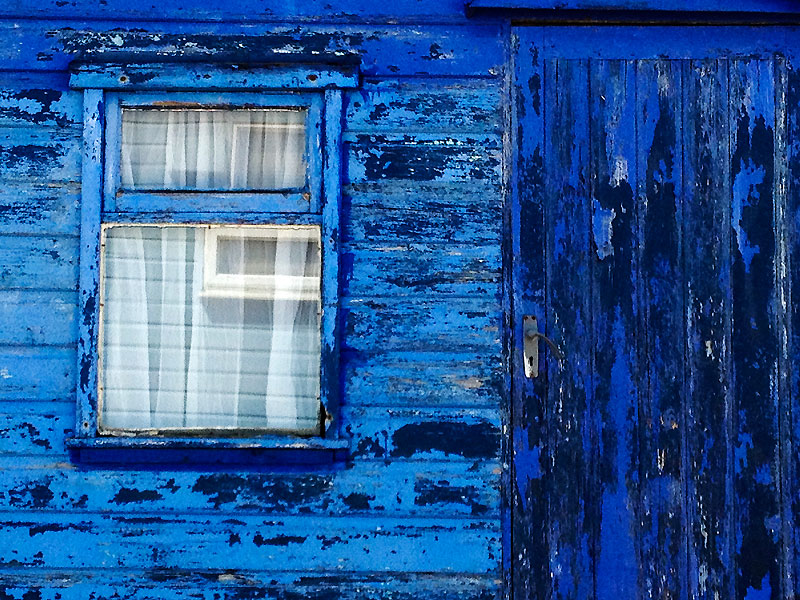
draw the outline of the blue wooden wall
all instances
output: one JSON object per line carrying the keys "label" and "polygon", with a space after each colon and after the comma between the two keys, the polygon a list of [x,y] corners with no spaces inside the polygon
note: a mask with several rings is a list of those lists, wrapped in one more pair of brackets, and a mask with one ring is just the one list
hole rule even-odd
{"label": "blue wooden wall", "polygon": [[[504,39],[499,25],[467,21],[461,1],[421,3],[391,2],[391,14],[372,13],[371,2],[322,3],[225,3],[218,9],[210,2],[5,4],[0,11],[0,445],[0,598],[397,598],[465,599],[498,597],[502,591],[500,460],[505,380],[502,350],[501,268]],[[74,428],[82,97],[68,88],[67,65],[78,56],[101,57],[123,52],[154,56],[213,56],[242,61],[337,51],[359,53],[364,76],[362,88],[345,94],[341,301],[343,312],[342,369],[344,435],[351,440],[350,461],[339,466],[271,470],[136,467],[90,468],[71,461],[64,442]]]}
{"label": "blue wooden wall", "polygon": [[[791,301],[790,279],[800,277],[797,236],[800,160],[800,81],[792,66],[800,40],[798,29],[655,30],[643,28],[633,36],[609,36],[606,27],[550,31],[528,47],[531,66],[544,47],[553,61],[566,59],[564,77],[543,93],[542,80],[516,81],[525,109],[549,105],[549,141],[556,139],[544,179],[537,138],[511,139],[511,31],[502,9],[542,10],[553,3],[474,0],[467,18],[463,1],[369,0],[283,2],[183,0],[137,3],[125,0],[11,0],[0,7],[0,599],[215,598],[455,600],[503,598],[512,561],[521,572],[517,597],[713,597],[708,590],[729,590],[731,597],[764,598],[790,593],[800,571],[797,484],[799,303]],[[359,54],[363,79],[360,90],[345,92],[341,269],[343,433],[352,443],[348,461],[332,467],[179,469],[146,464],[94,469],[73,460],[64,444],[74,430],[82,114],[82,96],[67,86],[70,61],[123,56],[197,58],[242,62],[335,53]],[[678,115],[661,123],[677,139],[688,139],[691,124],[719,117],[710,99],[697,110],[703,79],[692,65],[625,63],[642,59],[691,58],[699,43],[720,58],[757,54],[780,66],[780,131],[780,227],[788,254],[756,279],[721,267],[706,256],[734,263],[730,234],[705,239],[701,229],[731,219],[731,207],[704,201],[733,176],[719,146],[703,137],[687,156],[671,157],[669,143],[631,160],[640,165],[643,206],[679,201],[685,226],[680,263],[650,238],[651,263],[632,264],[619,247],[614,278],[595,265],[591,283],[580,278],[595,236],[584,193],[557,199],[552,181],[578,181],[581,164],[551,158],[594,151],[579,158],[607,176],[601,127],[619,127],[619,116],[583,102],[612,93],[628,117],[650,97],[652,113]],[[530,190],[529,205],[547,197],[563,209],[546,217],[575,243],[562,253],[547,232],[523,248],[526,286],[541,291],[542,309],[558,315],[568,356],[588,356],[596,363],[576,364],[590,397],[584,413],[556,415],[548,431],[513,398],[516,418],[530,419],[513,439],[519,460],[510,480],[508,336],[512,216],[508,184],[519,174]],[[723,347],[749,316],[767,329],[780,319],[781,364],[773,368],[777,383],[741,374],[758,367],[743,341],[724,357],[692,344],[702,337]],[[599,576],[595,565],[605,522],[623,521],[633,506],[616,482],[627,478],[653,493],[635,506],[648,520],[630,537],[619,527],[601,542],[614,550]],[[714,538],[705,527],[730,506],[776,536],[766,560],[749,546],[745,520]],[[656,423],[675,422],[659,437],[612,406],[604,405],[625,378],[639,390],[634,409],[652,412]],[[796,10],[790,0],[734,0],[712,3],[740,23]],[[703,9],[703,2],[571,0],[560,4],[573,9],[640,10]],[[668,283],[689,268],[696,296],[725,306],[708,311],[696,306],[686,322],[682,294]],[[615,441],[629,434],[648,446],[613,444],[601,461],[581,463],[589,438]],[[733,426],[719,405],[680,401],[725,396],[745,408],[737,416],[738,454],[732,453]],[[580,303],[595,303],[620,322],[598,319],[587,336],[577,329]],[[669,160],[703,162],[704,185],[667,172]],[[738,279],[761,303],[735,315],[729,283]],[[604,349],[611,338],[644,374],[621,373]],[[525,495],[525,514],[513,531],[508,523],[512,492]],[[629,154],[645,127],[608,133]],[[545,378],[531,386],[548,399],[575,401],[575,391],[545,390]],[[680,79],[683,92],[661,98],[653,80]],[[657,214],[640,207],[643,224],[626,239],[662,225]],[[780,568],[784,588],[759,584],[755,575]],[[598,215],[616,202],[633,203],[604,188]],[[562,435],[566,441],[552,461],[544,442]],[[733,381],[744,381],[772,403],[755,401]],[[722,469],[688,456],[690,448],[704,450]],[[755,508],[765,488],[779,510]],[[518,174],[511,171],[512,147],[524,154]],[[622,298],[632,279],[648,291]],[[679,370],[681,391],[661,393]],[[678,186],[672,196],[656,185],[647,176]],[[696,190],[697,202],[687,202],[682,186]],[[698,489],[723,498],[712,507]],[[678,344],[684,353],[648,352]],[[508,556],[513,533],[520,557]],[[748,422],[765,434],[749,438]],[[745,53],[730,40],[748,40]],[[606,487],[590,488],[599,473]]]}

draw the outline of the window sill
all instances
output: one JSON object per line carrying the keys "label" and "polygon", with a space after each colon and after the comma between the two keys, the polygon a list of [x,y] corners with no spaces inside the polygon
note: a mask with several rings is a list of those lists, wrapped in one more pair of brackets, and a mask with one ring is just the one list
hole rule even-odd
{"label": "window sill", "polygon": [[277,467],[284,468],[332,465],[346,461],[349,453],[349,441],[341,439],[297,438],[278,436],[266,436],[257,438],[216,438],[114,437],[70,438],[65,442],[74,461],[85,466],[112,466],[157,467],[199,468],[206,469],[234,467]]}

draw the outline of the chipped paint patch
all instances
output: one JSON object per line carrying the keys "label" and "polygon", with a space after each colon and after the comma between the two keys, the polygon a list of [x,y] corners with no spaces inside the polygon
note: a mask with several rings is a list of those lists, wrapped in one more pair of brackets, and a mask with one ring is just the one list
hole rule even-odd
{"label": "chipped paint patch", "polygon": [[613,229],[613,222],[616,216],[615,209],[604,209],[596,198],[593,202],[593,216],[592,223],[594,240],[596,248],[597,255],[601,261],[614,254],[614,249],[612,241]]}

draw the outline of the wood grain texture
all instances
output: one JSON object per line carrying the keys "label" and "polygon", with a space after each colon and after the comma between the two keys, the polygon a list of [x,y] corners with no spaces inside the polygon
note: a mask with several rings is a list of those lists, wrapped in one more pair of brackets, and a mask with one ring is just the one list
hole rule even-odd
{"label": "wood grain texture", "polygon": [[[6,34],[0,78],[0,160],[7,174],[0,189],[0,249],[4,256],[0,303],[0,494],[1,548],[0,588],[7,598],[114,596],[131,598],[194,597],[432,598],[489,600],[502,594],[500,510],[500,407],[505,397],[501,342],[502,137],[502,42],[493,25],[423,26],[411,32],[405,24],[336,25],[353,17],[326,8],[329,23],[276,25],[283,17],[261,25],[181,23],[177,11],[171,24],[70,21],[0,22]],[[366,77],[362,89],[344,93],[342,198],[339,217],[341,272],[338,303],[341,311],[341,434],[351,446],[349,461],[332,466],[227,467],[223,465],[76,464],[64,441],[75,435],[75,385],[83,364],[77,356],[78,327],[92,310],[75,293],[83,265],[93,260],[91,225],[84,229],[85,256],[78,261],[81,221],[97,221],[97,202],[78,194],[99,160],[90,143],[81,157],[82,101],[76,92],[67,90],[66,64],[76,56],[100,58],[154,52],[182,59],[268,60],[313,61],[319,56],[358,54]],[[191,215],[152,215],[149,221],[207,218],[199,208]],[[249,218],[241,211],[220,216],[231,222]],[[432,12],[443,16],[451,8],[439,6]],[[338,179],[331,168],[327,188]]]}
{"label": "wood grain texture", "polygon": [[778,346],[774,307],[776,262],[776,233],[773,227],[775,192],[775,131],[776,113],[774,83],[774,62],[765,60],[741,60],[730,63],[729,95],[731,120],[732,234],[732,260],[731,281],[733,292],[732,358],[734,381],[734,508],[735,556],[739,568],[735,580],[736,595],[744,597],[750,589],[760,590],[771,598],[778,598],[784,595],[779,566],[780,552],[780,519],[777,398]]}
{"label": "wood grain texture", "polygon": [[[510,262],[511,266],[513,323],[511,365],[520,365],[524,362],[523,348],[524,340],[520,315],[545,315],[546,296],[545,281],[546,233],[545,172],[544,168],[545,134],[544,105],[548,68],[528,34],[530,30],[522,29],[512,33],[514,76],[512,91],[513,105],[511,138],[515,147],[511,162],[515,175],[512,179],[511,210],[512,240]],[[547,598],[551,586],[548,553],[549,530],[547,489],[549,464],[546,412],[548,378],[527,379],[520,368],[512,368],[511,438],[512,456],[511,488],[509,493],[512,513],[510,562],[511,578],[511,594],[516,598]],[[550,363],[542,363],[549,373]]]}
{"label": "wood grain texture", "polygon": [[645,481],[639,481],[641,450],[637,436],[641,380],[638,354],[641,350],[637,288],[640,262],[636,252],[638,205],[643,175],[639,167],[642,155],[642,144],[638,137],[637,118],[641,113],[642,91],[637,83],[642,79],[649,79],[642,66],[630,61],[594,61],[590,71],[592,189],[590,258],[591,262],[592,352],[589,358],[592,365],[593,398],[591,423],[587,423],[591,437],[591,517],[591,549],[595,561],[594,576],[596,598],[634,598],[642,566],[646,559],[642,555],[646,544],[636,533],[643,518],[638,502]]}
{"label": "wood grain texture", "polygon": [[[789,397],[790,403],[788,409],[790,417],[784,416],[785,424],[789,429],[788,440],[789,446],[786,450],[786,475],[791,483],[787,491],[789,495],[788,502],[791,511],[788,516],[790,524],[800,522],[800,454],[800,373],[798,362],[800,355],[800,303],[798,299],[799,289],[793,284],[800,280],[800,226],[800,159],[800,73],[795,69],[790,69],[788,74],[786,103],[787,107],[788,190],[787,204],[789,255],[791,294],[789,307],[790,327],[789,364],[791,387]],[[791,572],[795,582],[800,581],[800,529],[793,527],[789,548],[790,554]]]}
{"label": "wood grain texture", "polygon": [[[536,30],[521,31],[516,66],[519,122],[517,165],[534,165],[543,151],[543,173],[520,171],[519,189],[537,191],[536,181],[547,181],[538,210],[516,198],[515,252],[519,252],[515,309],[530,305],[556,323],[548,332],[565,350],[568,384],[556,383],[542,424],[526,416],[526,403],[536,402],[538,382],[521,384],[514,402],[516,486],[543,478],[544,508],[516,496],[517,534],[531,539],[512,543],[525,573],[515,573],[514,589],[524,596],[696,598],[792,597],[797,556],[793,510],[796,499],[796,401],[789,391],[796,340],[790,271],[796,224],[796,76],[783,57],[729,58],[699,42],[691,61],[679,51],[675,57],[619,60],[621,48],[635,56],[639,35],[645,40],[641,54],[679,42],[658,40],[656,30],[617,30],[613,45],[597,47],[593,60],[577,52],[584,30],[552,29],[540,40]],[[545,278],[521,268],[530,255],[546,265]],[[548,240],[544,257],[526,238],[529,232],[539,232]],[[531,518],[547,522],[547,535],[539,537]],[[531,442],[543,430],[550,432],[544,449]],[[548,590],[533,592],[540,572]],[[535,543],[542,559],[530,560],[528,553]],[[546,290],[548,302],[537,306],[540,290]],[[588,371],[592,388],[575,374]],[[545,115],[544,134],[536,116]]]}
{"label": "wood grain texture", "polygon": [[593,399],[592,372],[592,314],[588,282],[591,271],[588,248],[591,230],[590,211],[585,199],[590,193],[589,63],[584,61],[556,61],[547,63],[552,84],[545,88],[545,137],[550,150],[544,154],[545,167],[549,180],[544,191],[548,208],[546,215],[548,332],[568,358],[559,369],[554,361],[548,372],[548,392],[544,408],[548,424],[548,440],[551,468],[548,524],[553,598],[574,599],[589,597],[593,594],[592,557],[593,500],[591,424],[591,411]]}
{"label": "wood grain texture", "polygon": [[166,594],[179,600],[243,600],[253,598],[276,600],[296,600],[301,597],[316,600],[380,600],[389,597],[398,600],[413,600],[421,595],[432,600],[493,600],[501,595],[501,583],[497,580],[478,576],[422,575],[410,578],[402,574],[353,574],[339,573],[322,575],[313,572],[283,573],[279,571],[207,570],[188,572],[172,572],[161,569],[129,570],[113,569],[90,573],[73,570],[58,571],[37,569],[38,576],[32,576],[18,570],[2,572],[4,592],[9,600],[26,600],[32,597],[47,599],[82,600],[93,595],[104,598],[111,597],[123,600],[159,600]]}
{"label": "wood grain texture", "polygon": [[[403,518],[377,517],[352,518],[345,520],[303,515],[298,517],[228,516],[159,515],[132,511],[126,514],[88,514],[78,515],[32,512],[22,516],[18,512],[0,514],[0,563],[4,566],[71,568],[241,569],[248,570],[263,569],[265,564],[283,564],[285,570],[388,572],[439,572],[489,574],[497,570],[498,527],[495,523],[484,521],[472,522],[468,519],[441,519],[410,522]],[[114,539],[114,544],[96,542]]]}
{"label": "wood grain texture", "polygon": [[685,263],[686,359],[685,367],[687,414],[686,446],[689,458],[687,495],[688,525],[690,529],[687,585],[691,594],[698,598],[735,597],[731,570],[733,541],[732,487],[732,458],[731,319],[732,294],[730,285],[731,228],[718,226],[730,222],[730,163],[727,159],[730,146],[730,122],[728,112],[728,70],[726,61],[707,59],[684,64],[684,190],[687,198],[684,203],[683,250]]}
{"label": "wood grain texture", "polygon": [[682,214],[681,108],[682,84],[680,63],[663,61],[639,64],[639,170],[640,190],[646,202],[640,213],[641,259],[641,293],[640,316],[643,333],[641,356],[647,384],[643,391],[641,419],[642,500],[644,517],[643,545],[644,585],[653,590],[653,597],[679,597],[684,593],[687,568],[686,560],[684,502],[684,442],[685,420],[683,400],[684,335],[683,331]]}
{"label": "wood grain texture", "polygon": [[500,75],[503,67],[502,39],[497,36],[497,25],[471,23],[446,27],[424,24],[413,27],[395,24],[358,25],[338,24],[289,24],[224,22],[211,26],[203,22],[165,24],[151,21],[95,21],[87,24],[83,19],[50,21],[35,20],[3,20],[0,24],[0,57],[6,70],[23,71],[64,71],[77,54],[86,60],[115,62],[132,55],[177,59],[214,60],[230,63],[283,63],[301,60],[312,63],[327,55],[339,56],[355,54],[361,58],[361,70],[364,76],[396,77],[404,75],[441,77],[466,76],[486,77]]}

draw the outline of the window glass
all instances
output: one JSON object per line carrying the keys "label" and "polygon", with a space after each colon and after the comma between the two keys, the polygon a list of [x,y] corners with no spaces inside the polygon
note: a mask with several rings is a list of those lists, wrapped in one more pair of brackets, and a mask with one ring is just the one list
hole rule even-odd
{"label": "window glass", "polygon": [[258,429],[310,434],[320,434],[320,234],[318,226],[209,226],[107,225],[103,227],[102,257],[101,370],[100,430],[127,429]]}
{"label": "window glass", "polygon": [[306,174],[306,109],[242,109],[122,108],[121,186],[127,190],[184,190],[207,191],[269,190],[296,190],[304,187]]}

